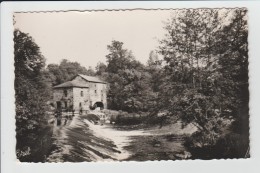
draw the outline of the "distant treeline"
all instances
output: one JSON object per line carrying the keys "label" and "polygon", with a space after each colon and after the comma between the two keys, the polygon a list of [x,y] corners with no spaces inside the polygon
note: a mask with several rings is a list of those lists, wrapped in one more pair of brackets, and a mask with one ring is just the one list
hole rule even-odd
{"label": "distant treeline", "polygon": [[114,40],[108,47],[109,53],[106,57],[107,63],[99,62],[95,69],[86,68],[77,63],[63,59],[60,64],[50,64],[45,68],[45,59],[42,55],[38,46],[30,36],[18,30],[14,31],[15,55],[15,73],[17,144],[18,158],[24,160],[35,159],[30,155],[37,154],[38,150],[33,150],[38,134],[46,126],[47,113],[50,108],[46,102],[52,99],[52,86],[69,80],[78,73],[89,75],[98,76],[109,83],[108,98],[108,108],[114,110],[120,110],[130,113],[146,112],[151,118],[161,113],[167,118],[180,119],[184,126],[191,123],[199,129],[197,133],[192,135],[187,145],[190,149],[206,148],[210,150],[218,145],[222,145],[222,157],[244,157],[248,150],[249,145],[249,124],[248,103],[249,99],[248,82],[248,38],[247,10],[243,8],[236,9],[188,9],[178,10],[165,24],[165,36],[159,41],[160,45],[157,50],[151,50],[150,54],[142,58],[148,58],[147,64],[143,64],[136,60],[133,53],[124,47],[123,42]]}

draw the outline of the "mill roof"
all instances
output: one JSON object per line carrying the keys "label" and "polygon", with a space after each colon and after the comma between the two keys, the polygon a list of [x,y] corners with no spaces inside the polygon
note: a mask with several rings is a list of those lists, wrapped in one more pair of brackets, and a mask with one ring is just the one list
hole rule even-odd
{"label": "mill roof", "polygon": [[74,81],[68,81],[66,82],[55,86],[52,88],[65,88],[76,87],[87,88],[90,87],[86,84],[80,83],[82,82]]}
{"label": "mill roof", "polygon": [[79,76],[86,80],[90,82],[103,83],[105,84],[108,83],[102,80],[97,77],[90,76],[79,74],[77,75]]}
{"label": "mill roof", "polygon": [[[73,79],[70,81],[68,81],[60,84],[53,87],[54,89],[57,88],[64,88],[75,87],[88,88],[89,86],[88,84],[80,82],[81,81],[73,80]],[[83,75],[81,74],[76,75],[79,76],[85,80],[90,82],[101,83],[106,84],[106,82],[102,80],[97,77]]]}

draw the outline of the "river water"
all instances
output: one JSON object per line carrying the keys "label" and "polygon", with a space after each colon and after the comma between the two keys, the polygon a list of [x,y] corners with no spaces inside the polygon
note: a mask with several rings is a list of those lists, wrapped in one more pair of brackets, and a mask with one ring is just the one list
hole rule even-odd
{"label": "river water", "polygon": [[116,160],[118,161],[126,159],[131,156],[132,153],[124,149],[131,141],[131,137],[136,136],[152,135],[141,130],[136,130],[126,131],[114,129],[111,124],[98,125],[94,125],[83,116],[77,115],[71,120],[67,120],[63,119],[61,124],[59,127],[55,121],[53,131],[54,148],[50,155],[47,159],[48,162],[64,162],[68,161],[72,162],[91,161],[107,161]]}
{"label": "river water", "polygon": [[179,157],[187,158],[184,146],[180,137],[185,134],[191,134],[196,131],[196,126],[189,125],[183,128],[180,122],[160,128],[156,127],[144,130],[120,130],[115,128],[110,124],[106,124],[102,125],[94,124],[87,119],[89,119],[88,115],[77,115],[71,120],[62,119],[61,125],[57,126],[57,123],[55,119],[53,130],[53,145],[52,150],[46,161],[49,162],[72,162],[111,161],[134,160],[149,160],[166,159],[166,160]]}
{"label": "river water", "polygon": [[140,130],[131,131],[127,131],[117,130],[110,127],[112,126],[102,125],[95,125],[88,121],[89,120],[84,120],[84,121],[89,127],[89,129],[93,131],[94,135],[101,138],[112,141],[117,147],[117,149],[121,152],[116,154],[116,159],[119,160],[123,160],[129,157],[131,154],[130,152],[124,149],[124,147],[128,146],[128,145],[131,141],[131,137],[135,136],[139,136],[150,135],[149,133],[145,133],[144,131]]}

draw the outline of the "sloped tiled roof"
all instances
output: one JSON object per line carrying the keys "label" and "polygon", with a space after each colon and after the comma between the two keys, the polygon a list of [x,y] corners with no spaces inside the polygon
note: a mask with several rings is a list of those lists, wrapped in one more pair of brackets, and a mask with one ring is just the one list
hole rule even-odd
{"label": "sloped tiled roof", "polygon": [[83,74],[78,74],[78,76],[80,76],[84,79],[91,82],[101,83],[105,83],[106,85],[106,82],[102,80],[97,77],[82,75]]}
{"label": "sloped tiled roof", "polygon": [[76,87],[86,88],[90,87],[86,84],[81,83],[77,81],[69,81],[55,86],[52,88],[63,88]]}

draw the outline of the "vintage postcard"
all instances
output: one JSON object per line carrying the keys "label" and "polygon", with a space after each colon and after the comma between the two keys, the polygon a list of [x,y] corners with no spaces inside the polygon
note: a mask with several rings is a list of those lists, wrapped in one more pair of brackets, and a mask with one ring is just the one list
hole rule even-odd
{"label": "vintage postcard", "polygon": [[8,172],[28,173],[32,167],[40,172],[53,172],[54,168],[59,172],[94,170],[89,172],[104,172],[122,165],[135,164],[125,172],[139,171],[143,166],[150,169],[150,173],[165,169],[187,170],[189,166],[198,171],[202,167],[225,165],[242,173],[244,169],[238,168],[252,165],[257,155],[257,141],[255,137],[257,129],[257,99],[258,85],[256,77],[259,62],[256,57],[260,53],[257,49],[260,25],[256,22],[257,5],[241,3],[236,4],[224,3],[218,5],[201,2],[199,6],[194,3],[145,3],[93,3],[77,3],[51,4],[42,3],[45,8],[34,2],[29,9],[27,3],[6,3],[1,14],[1,20],[5,21],[8,30],[3,27],[1,42],[2,72],[1,103],[2,153],[4,169]]}
{"label": "vintage postcard", "polygon": [[249,135],[249,118],[248,61],[248,8],[190,8],[188,9],[144,10],[137,9],[121,11],[108,11],[31,12],[20,12],[14,13],[14,38],[16,125],[16,136],[17,142],[16,149],[17,159],[22,162],[80,162],[113,161],[140,161],[163,160],[202,159],[250,158]]}

